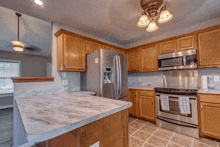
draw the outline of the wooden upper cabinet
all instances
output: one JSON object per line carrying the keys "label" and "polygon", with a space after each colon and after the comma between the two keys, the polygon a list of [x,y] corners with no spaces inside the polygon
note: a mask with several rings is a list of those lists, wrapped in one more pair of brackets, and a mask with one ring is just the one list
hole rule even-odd
{"label": "wooden upper cabinet", "polygon": [[102,49],[111,50],[112,50],[112,47],[111,47],[107,45],[102,45]]}
{"label": "wooden upper cabinet", "polygon": [[200,102],[199,100],[200,106],[200,122],[199,127],[200,125],[200,131],[201,135],[205,135],[210,137],[214,137],[215,138],[220,139],[220,127],[219,123],[220,119],[220,95],[215,95],[201,94],[202,95],[199,95]]}
{"label": "wooden upper cabinet", "polygon": [[152,45],[154,46],[146,46],[142,47],[139,49],[140,65],[140,70],[143,71],[158,71],[158,62],[157,53],[157,49],[156,45]]}
{"label": "wooden upper cabinet", "polygon": [[202,33],[201,32],[198,36],[199,52],[199,66],[200,68],[209,67],[215,67],[220,66],[220,29],[215,30],[210,31]]}
{"label": "wooden upper cabinet", "polygon": [[131,102],[132,102],[132,107],[129,108],[129,114],[135,116],[137,116],[138,118],[139,114],[139,107],[137,106],[139,106],[138,91],[139,90],[131,89],[129,90],[128,101]]}
{"label": "wooden upper cabinet", "polygon": [[139,50],[137,49],[135,49],[127,52],[128,64],[128,72],[138,72],[140,68],[139,63]]}
{"label": "wooden upper cabinet", "polygon": [[120,53],[125,54],[125,51],[121,49],[113,48],[112,47],[112,51],[114,51]]}
{"label": "wooden upper cabinet", "polygon": [[57,71],[86,71],[86,50],[85,48],[86,42],[85,40],[68,34],[62,33],[57,38]]}
{"label": "wooden upper cabinet", "polygon": [[101,44],[94,42],[90,41],[86,41],[86,54],[89,54],[94,52],[95,51],[100,49],[101,48]]}
{"label": "wooden upper cabinet", "polygon": [[159,43],[159,54],[163,54],[176,52],[175,51],[175,40],[171,40],[167,41]]}
{"label": "wooden upper cabinet", "polygon": [[177,51],[180,51],[192,49],[196,49],[196,35],[190,35],[192,36],[182,37],[177,39]]}

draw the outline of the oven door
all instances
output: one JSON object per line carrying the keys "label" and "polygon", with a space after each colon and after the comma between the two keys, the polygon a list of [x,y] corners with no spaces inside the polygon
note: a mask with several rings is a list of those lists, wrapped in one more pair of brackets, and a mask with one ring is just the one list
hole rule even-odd
{"label": "oven door", "polygon": [[195,96],[189,96],[190,102],[190,114],[182,114],[180,113],[178,97],[186,97],[186,95],[181,95],[165,94],[162,95],[168,95],[169,99],[169,103],[170,109],[169,111],[162,110],[161,108],[161,104],[160,95],[163,93],[156,93],[156,115],[162,117],[171,119],[192,124],[198,125],[198,120],[197,103],[197,97]]}

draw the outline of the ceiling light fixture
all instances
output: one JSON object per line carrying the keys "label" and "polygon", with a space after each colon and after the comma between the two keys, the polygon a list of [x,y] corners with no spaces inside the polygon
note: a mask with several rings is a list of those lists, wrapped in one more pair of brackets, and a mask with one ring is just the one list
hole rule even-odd
{"label": "ceiling light fixture", "polygon": [[170,11],[166,10],[166,6],[164,6],[161,8],[160,8],[162,5],[164,1],[165,0],[140,0],[140,4],[143,10],[142,15],[139,20],[137,24],[138,27],[149,27],[145,30],[149,32],[153,32],[157,30],[158,30],[158,26],[156,25],[155,20],[159,15],[160,17],[157,23],[165,23],[169,21],[173,18],[173,15],[168,12]]}
{"label": "ceiling light fixture", "polygon": [[43,5],[43,2],[40,0],[34,0],[35,3],[39,5]]}
{"label": "ceiling light fixture", "polygon": [[19,19],[22,15],[19,13],[15,13],[18,18],[18,36],[17,41],[11,41],[14,46],[13,49],[16,51],[20,52],[24,51],[24,46],[25,44],[23,42],[19,41]]}

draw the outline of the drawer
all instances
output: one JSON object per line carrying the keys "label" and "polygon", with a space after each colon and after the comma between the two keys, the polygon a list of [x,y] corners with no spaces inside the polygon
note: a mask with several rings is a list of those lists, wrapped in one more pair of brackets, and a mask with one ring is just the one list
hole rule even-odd
{"label": "drawer", "polygon": [[153,96],[154,98],[155,95],[155,91],[153,90],[140,90],[139,93],[140,96]]}
{"label": "drawer", "polygon": [[199,94],[199,98],[200,102],[204,102],[215,103],[219,103],[220,105],[220,95],[208,94]]}

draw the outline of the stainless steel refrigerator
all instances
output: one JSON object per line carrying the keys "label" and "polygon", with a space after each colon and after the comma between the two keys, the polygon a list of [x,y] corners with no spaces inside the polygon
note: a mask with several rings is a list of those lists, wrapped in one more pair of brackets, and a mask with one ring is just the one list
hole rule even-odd
{"label": "stainless steel refrigerator", "polygon": [[82,78],[80,79],[82,79],[81,84],[82,82],[82,90],[84,90],[96,92],[96,95],[99,96],[108,98],[119,99],[126,99],[128,96],[128,82],[127,61],[127,56],[123,54],[103,49],[100,49],[91,54],[87,55],[87,72],[81,74]]}

